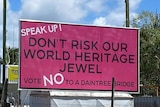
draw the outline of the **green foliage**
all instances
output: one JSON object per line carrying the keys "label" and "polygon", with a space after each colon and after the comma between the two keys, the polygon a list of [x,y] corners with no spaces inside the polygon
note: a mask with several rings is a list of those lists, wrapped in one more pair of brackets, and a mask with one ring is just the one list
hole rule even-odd
{"label": "green foliage", "polygon": [[[18,53],[19,49],[17,48],[12,48],[8,47],[7,46],[6,50],[5,54],[6,52],[5,59],[5,64],[7,65],[11,64],[9,65],[18,65]],[[4,63],[3,62],[3,60],[0,56],[0,64]]]}
{"label": "green foliage", "polygon": [[7,49],[6,47],[6,64],[14,65],[18,65],[18,48],[12,48],[8,47]]}
{"label": "green foliage", "polygon": [[143,12],[139,14],[137,18],[133,19],[132,24],[133,27],[139,27],[140,29],[140,80],[143,85],[148,86],[160,86],[160,20],[158,16],[158,14],[156,14],[149,12]]}

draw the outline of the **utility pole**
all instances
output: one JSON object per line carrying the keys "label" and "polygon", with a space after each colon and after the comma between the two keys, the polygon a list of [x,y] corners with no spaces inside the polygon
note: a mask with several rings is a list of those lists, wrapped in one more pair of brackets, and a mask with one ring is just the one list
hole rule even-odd
{"label": "utility pole", "polygon": [[6,60],[5,62],[6,58],[6,0],[3,0],[3,78],[2,93],[1,102],[2,106],[1,104],[2,107],[7,107],[6,98],[7,100],[7,93],[8,79],[5,78],[5,72],[6,74],[5,70]]}
{"label": "utility pole", "polygon": [[129,27],[130,26],[129,15],[129,0],[125,0],[126,8],[126,27]]}
{"label": "utility pole", "polygon": [[5,78],[5,70],[6,60],[5,62],[6,58],[5,55],[6,57],[6,0],[3,0],[3,84],[4,86]]}

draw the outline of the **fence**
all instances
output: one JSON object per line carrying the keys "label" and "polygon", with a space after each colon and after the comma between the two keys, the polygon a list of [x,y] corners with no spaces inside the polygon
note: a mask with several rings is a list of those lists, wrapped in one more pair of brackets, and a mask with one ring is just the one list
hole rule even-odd
{"label": "fence", "polygon": [[140,96],[138,97],[134,97],[134,107],[160,107],[160,97],[155,97],[157,96],[152,97],[144,96],[145,97]]}
{"label": "fence", "polygon": [[[110,98],[92,98],[76,97],[53,97],[45,96],[47,97],[41,96],[31,96],[30,107],[111,107],[111,102]],[[117,98],[119,99],[116,98],[114,102],[114,107],[133,107],[134,103],[133,99],[127,99],[129,98],[125,99]]]}

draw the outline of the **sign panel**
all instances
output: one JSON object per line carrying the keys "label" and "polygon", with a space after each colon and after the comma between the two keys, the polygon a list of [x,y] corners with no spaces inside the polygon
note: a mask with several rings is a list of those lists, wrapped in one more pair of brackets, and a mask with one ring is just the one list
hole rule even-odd
{"label": "sign panel", "polygon": [[139,72],[139,54],[138,29],[126,28],[105,27],[99,26],[80,25],[63,23],[49,22],[33,21],[21,20],[20,23],[20,82],[19,87],[22,89],[58,89],[81,90],[91,90],[95,91],[102,90],[102,91],[111,90],[112,82],[112,77],[116,78],[115,79],[115,90],[120,91],[137,92],[139,88],[138,86]]}
{"label": "sign panel", "polygon": [[18,81],[18,65],[7,65],[8,77],[9,84],[10,83],[17,83]]}

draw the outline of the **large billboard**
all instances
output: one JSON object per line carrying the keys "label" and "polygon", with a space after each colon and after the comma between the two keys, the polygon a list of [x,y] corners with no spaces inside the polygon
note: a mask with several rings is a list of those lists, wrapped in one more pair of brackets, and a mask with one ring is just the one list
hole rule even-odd
{"label": "large billboard", "polygon": [[53,89],[76,90],[83,90],[104,91],[108,91],[112,89],[112,78],[115,77],[115,90],[119,91],[132,92],[138,92],[139,88],[139,30],[132,28],[122,28],[101,26],[83,25],[62,23],[52,22],[39,21],[27,20],[20,20],[20,79],[19,88],[24,89]]}

